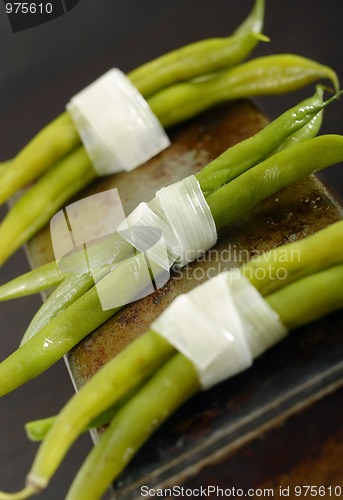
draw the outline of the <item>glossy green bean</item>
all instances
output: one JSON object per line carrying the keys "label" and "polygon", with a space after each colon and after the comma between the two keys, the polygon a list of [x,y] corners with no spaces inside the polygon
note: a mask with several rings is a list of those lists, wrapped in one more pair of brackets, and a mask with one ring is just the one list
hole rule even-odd
{"label": "glossy green bean", "polygon": [[101,279],[110,272],[114,265],[134,255],[135,251],[133,247],[117,233],[113,233],[99,242],[95,242],[92,246],[87,248],[88,258],[91,249],[92,270],[87,272],[83,272],[84,264],[87,257],[83,251],[72,254],[63,260],[63,266],[65,268],[75,272],[69,272],[57,288],[43,304],[32,320],[22,339],[21,344],[23,344],[33,336],[51,320],[63,311],[83,295]]}
{"label": "glossy green bean", "polygon": [[[82,429],[91,423],[94,418],[123,397],[127,391],[139,386],[145,380],[160,366],[176,352],[160,335],[150,331],[148,334],[130,345],[114,359],[115,369],[111,370],[108,363],[98,372],[101,379],[101,390],[103,397],[99,399],[99,379],[93,383],[94,377],[79,392],[83,401],[82,408],[75,404],[75,398],[71,399],[63,411],[69,424],[62,428],[55,424],[49,433],[50,439],[55,436],[60,445],[50,453],[49,442],[44,445],[45,450],[37,458],[33,473],[34,478],[36,474],[34,470],[44,468],[44,478],[51,477],[71,445]],[[45,486],[46,480],[39,484],[42,488]]]}
{"label": "glossy green bean", "polygon": [[51,262],[18,277],[0,286],[0,301],[4,301],[38,293],[42,291],[58,285],[63,281],[66,276],[66,273],[58,268],[56,262]]}
{"label": "glossy green bean", "polygon": [[[155,62],[153,61],[130,73],[128,77],[144,97],[148,97],[166,86],[217,70],[222,67],[239,63],[249,54],[260,40],[267,39],[258,33],[262,30],[264,13],[264,0],[256,0],[255,6],[246,20],[237,31],[237,35],[220,40],[207,40],[187,46],[162,56]],[[80,143],[80,138],[68,112],[64,112],[32,139],[13,160],[13,167],[3,174],[0,186],[0,203],[4,202],[18,189],[36,178],[72,152]]]}
{"label": "glossy green bean", "polygon": [[[146,262],[143,254],[139,254],[119,263],[114,269],[97,284],[57,316],[56,316],[37,333],[23,344],[10,356],[0,364],[0,397],[43,372],[59,359],[88,334],[108,319],[126,304],[131,302],[136,296],[139,291],[143,290],[151,283],[150,275],[146,271]],[[113,309],[104,309],[100,301],[99,296],[113,297],[117,290],[123,304]],[[114,289],[112,283],[116,283]],[[130,281],[126,278],[130,276]]]}
{"label": "glossy green bean", "polygon": [[[318,86],[314,95],[286,111],[256,134],[226,150],[225,152],[211,162],[196,175],[202,190],[208,194],[218,189],[231,181],[260,162],[278,148],[285,149],[294,143],[307,138],[310,133],[315,132],[316,128],[312,127],[308,130],[304,131],[304,127],[308,125],[331,100],[323,104],[323,95],[322,88]],[[297,132],[299,141],[291,140]]]}
{"label": "glossy green bean", "polygon": [[10,167],[1,175],[0,192],[0,204],[4,202],[18,189],[37,177],[54,163],[62,158],[76,148],[80,141],[79,136],[68,113],[66,111],[47,126],[12,160]]}
{"label": "glossy green bean", "polygon": [[337,76],[331,68],[319,64],[315,61],[291,54],[279,54],[254,59],[223,72],[213,78],[209,79],[178,84],[154,94],[149,100],[149,104],[164,126],[169,126],[192,117],[196,114],[222,102],[252,96],[280,94],[292,91],[307,85],[321,78],[330,79],[334,86],[336,93],[340,90]]}
{"label": "glossy green bean", "polygon": [[[10,255],[47,223],[60,207],[64,204],[65,200],[69,198],[97,177],[92,167],[89,159],[84,149],[79,147],[44,175],[39,182],[27,191],[12,207],[0,225],[0,232],[2,244],[0,248],[0,264],[3,264]],[[83,165],[87,165],[86,170]]]}
{"label": "glossy green bean", "polygon": [[296,144],[292,147],[278,153],[262,162],[214,192],[206,198],[218,229],[232,221],[236,219],[264,199],[310,174],[321,170],[329,166],[343,161],[343,136],[333,134],[316,137],[305,142]]}
{"label": "glossy green bean", "polygon": [[336,222],[306,238],[276,248],[253,258],[248,262],[242,266],[242,273],[254,286],[263,296],[269,295],[275,292],[289,284],[300,279],[309,274],[314,274],[329,268],[343,264],[343,252],[339,251],[343,246],[343,220]]}

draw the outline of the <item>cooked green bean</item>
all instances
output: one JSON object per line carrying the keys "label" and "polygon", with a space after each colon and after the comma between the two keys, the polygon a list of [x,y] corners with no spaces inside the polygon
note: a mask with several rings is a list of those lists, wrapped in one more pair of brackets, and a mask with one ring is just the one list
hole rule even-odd
{"label": "cooked green bean", "polygon": [[[293,183],[311,173],[343,160],[343,136],[335,135],[328,135],[314,138],[282,151],[262,162],[210,195],[207,201],[218,229],[239,216],[266,197]],[[0,395],[4,395],[44,371],[66,353],[84,337],[118,311],[120,307],[103,311],[98,296],[97,289],[94,287],[52,320],[8,358],[0,364]],[[122,304],[131,302],[135,296],[149,281],[149,276],[142,276],[140,270],[146,270],[144,256],[139,254],[132,258],[121,262],[97,284],[102,296],[110,296],[121,287]],[[134,279],[127,280],[128,275]]]}
{"label": "cooked green bean", "polygon": [[217,227],[222,227],[235,219],[264,199],[285,187],[308,175],[319,171],[329,165],[343,161],[343,136],[331,134],[319,136],[302,143],[298,143],[291,148],[281,151],[252,168],[208,196],[206,201],[209,205]]}
{"label": "cooked green bean", "polygon": [[[2,244],[0,248],[0,264],[4,263],[9,256],[48,222],[65,201],[96,178],[95,172],[83,147],[79,147],[66,157],[57,165],[51,169],[31,188],[14,204],[0,225],[0,232],[2,240]],[[88,168],[83,168],[86,164]]]}
{"label": "cooked green bean", "polygon": [[51,262],[20,276],[0,286],[0,301],[4,301],[38,293],[42,291],[58,285],[63,281],[66,276],[65,272],[59,269],[56,262]]}
{"label": "cooked green bean", "polygon": [[[112,480],[124,469],[143,444],[166,419],[188,399],[201,389],[197,374],[191,362],[181,354],[176,354],[159,369],[156,373],[143,387],[114,417],[109,427],[100,438],[98,443],[92,450],[76,477],[65,500],[92,500],[99,499],[110,485]],[[33,484],[37,473],[41,470],[38,468],[33,470]],[[32,481],[28,475],[28,482]]]}
{"label": "cooked green bean", "polygon": [[[239,62],[247,56],[260,40],[266,39],[258,34],[262,30],[264,13],[264,0],[257,0],[250,15],[237,31],[237,35],[219,40],[205,40],[182,48],[160,57],[156,63],[153,61],[130,73],[128,77],[142,94],[145,97],[177,82],[187,80],[196,76],[207,74],[226,66],[230,66]],[[68,112],[64,112],[57,118],[43,129],[13,160],[13,167],[3,174],[0,186],[0,203],[4,202],[19,188],[31,181],[70,154],[80,143],[79,136]]]}
{"label": "cooked green bean", "polygon": [[[192,117],[196,114],[222,102],[252,96],[280,94],[292,91],[309,84],[320,78],[326,78],[331,80],[337,93],[339,89],[339,84],[336,73],[330,68],[319,64],[315,61],[291,54],[281,54],[257,58],[225,71],[210,79],[177,84],[172,87],[160,91],[150,98],[149,104],[164,126],[169,126]],[[171,104],[168,111],[168,103],[173,103]]]}
{"label": "cooked green bean", "polygon": [[92,271],[86,272],[82,272],[84,264],[83,260],[84,254],[82,253],[73,254],[64,261],[64,266],[71,270],[75,269],[75,272],[70,272],[67,276],[52,294],[43,304],[31,322],[22,339],[21,344],[25,343],[29,339],[49,322],[53,318],[62,312],[91,288],[112,269],[115,264],[132,256],[135,252],[132,246],[117,233],[110,235],[99,243],[92,244],[92,255],[96,255],[96,260],[92,259]]}
{"label": "cooked green bean", "polygon": [[[87,390],[81,392],[85,395],[84,406],[76,409],[73,397],[63,411],[67,414],[68,426],[64,427],[61,435],[57,428],[56,437],[60,445],[58,449],[52,450],[52,454],[45,455],[43,464],[38,458],[38,468],[44,467],[44,476],[50,477],[56,469],[56,462],[60,462],[70,446],[79,433],[79,429],[88,425],[94,418],[123,397],[129,391],[140,385],[144,381],[175,352],[168,342],[154,332],[149,332],[143,340],[139,339],[126,348],[116,359],[116,370],[109,370],[108,364],[101,369],[101,390],[104,397],[101,402],[98,397],[99,393],[98,383],[93,382],[94,378],[87,383]],[[49,434],[54,434],[55,425]],[[45,487],[44,480],[40,487]]]}
{"label": "cooked green bean", "polygon": [[[313,274],[331,267],[337,266],[343,263],[343,252],[339,251],[343,246],[343,219],[305,238],[271,250],[253,258],[248,262],[242,266],[242,273],[254,286],[263,296],[270,295],[286,285],[302,278],[308,274]],[[276,273],[281,269],[283,273]],[[332,250],[337,248],[337,252]],[[274,279],[270,279],[271,274]]]}
{"label": "cooked green bean", "polygon": [[[331,98],[323,104],[323,94],[321,86],[317,86],[316,93],[311,97],[303,101],[286,111],[256,134],[226,150],[225,152],[211,162],[199,172],[196,176],[203,192],[210,193],[218,189],[251,168],[279,148],[284,149],[296,142],[300,142],[299,139],[307,139],[309,135],[317,130],[313,127],[307,130],[306,126],[310,124],[313,117],[318,116],[319,112],[331,102]],[[294,135],[298,133],[298,141],[294,139]]]}
{"label": "cooked green bean", "polygon": [[66,112],[57,118],[41,131],[11,162],[12,164],[1,177],[0,190],[0,203],[4,202],[18,189],[22,187],[38,176],[54,163],[75,149],[80,141],[79,136],[68,113]]}

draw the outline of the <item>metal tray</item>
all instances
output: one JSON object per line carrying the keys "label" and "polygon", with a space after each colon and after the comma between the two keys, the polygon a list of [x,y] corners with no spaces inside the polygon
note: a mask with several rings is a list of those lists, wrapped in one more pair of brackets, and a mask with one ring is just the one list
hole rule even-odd
{"label": "metal tray", "polygon": [[[235,471],[240,455],[246,444],[264,436],[332,392],[338,390],[343,380],[343,344],[342,340],[343,314],[338,312],[295,332],[256,361],[252,368],[238,376],[196,396],[163,425],[136,456],[114,485],[116,498],[130,499],[141,498],[140,487],[144,485],[153,488],[215,484],[227,487],[233,484],[236,476],[238,484],[243,484],[244,471],[235,476],[225,474],[226,470]],[[226,268],[239,265],[252,255],[306,236],[343,217],[343,212],[338,203],[315,177],[311,176],[271,197],[221,232],[215,252],[209,252],[206,260],[188,266],[161,289],[147,297],[127,306],[75,347],[68,356],[67,363],[76,388],[80,387],[109,359],[146,330],[155,317],[179,294],[192,288],[208,277]],[[171,132],[172,146],[166,151],[132,172],[101,179],[79,196],[83,197],[117,186],[127,214],[140,202],[150,200],[157,189],[195,172],[231,145],[254,133],[267,123],[264,117],[250,102],[240,101],[211,111]],[[39,265],[53,258],[50,240],[49,229],[45,228],[29,245],[29,254],[32,265]],[[248,461],[246,471],[250,478],[250,484],[258,484],[262,477],[254,474]],[[285,455],[292,453],[290,447]]]}

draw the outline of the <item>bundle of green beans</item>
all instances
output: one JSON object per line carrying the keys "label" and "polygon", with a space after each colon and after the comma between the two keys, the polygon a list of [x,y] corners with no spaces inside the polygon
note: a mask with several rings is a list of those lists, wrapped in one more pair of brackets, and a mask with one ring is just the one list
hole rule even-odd
{"label": "bundle of green beans", "polygon": [[[343,160],[343,136],[331,135],[315,137],[289,146],[289,142],[296,137],[308,137],[308,126],[313,120],[333,98],[323,104],[320,90],[314,96],[290,109],[254,136],[232,147],[198,173],[197,178],[205,196],[218,230],[241,215],[270,195],[306,176],[311,173]],[[129,303],[146,285],[146,276],[137,271],[145,264],[145,256],[139,253],[125,259],[125,254],[130,255],[133,248],[117,234],[113,234],[105,244],[114,243],[121,248],[120,262],[102,262],[111,269],[94,287],[93,277],[86,274],[81,277],[80,286],[76,285],[71,292],[69,281],[63,282],[57,296],[53,297],[34,328],[34,335],[28,339],[9,357],[0,364],[0,394],[4,395],[47,369],[87,335],[117,312],[120,307],[103,311],[98,296],[98,292],[105,295],[125,283],[123,294],[123,303]],[[104,254],[107,259],[109,254],[105,248]],[[127,276],[136,276],[128,281]],[[289,147],[282,149],[285,144]]]}
{"label": "bundle of green beans", "polygon": [[[229,38],[207,40],[190,45],[170,53],[142,66],[128,75],[131,81],[144,96],[164,127],[168,127],[181,122],[223,101],[259,95],[284,93],[295,90],[320,78],[329,78],[338,92],[338,78],[333,70],[316,62],[296,55],[285,54],[262,57],[240,65],[260,40],[267,39],[261,34],[264,12],[264,0],[256,0],[254,8],[243,24]],[[4,263],[18,248],[36,234],[67,201],[97,177],[96,173],[76,131],[70,116],[65,112],[39,134],[7,165],[0,171],[0,202],[5,201],[17,189],[40,175],[38,182],[24,194],[13,207],[0,225],[0,264]]]}
{"label": "bundle of green beans", "polygon": [[[28,433],[36,439],[44,439],[27,479],[27,486],[18,494],[0,494],[0,499],[24,499],[44,489],[73,443],[82,432],[96,423],[109,421],[109,426],[88,456],[76,477],[67,496],[67,500],[98,500],[105,491],[159,425],[187,400],[202,388],[197,373],[192,363],[155,331],[150,330],[135,341],[97,372],[66,405],[57,417],[27,424]],[[241,272],[265,298],[270,307],[276,312],[287,329],[292,330],[343,307],[343,256],[341,251],[343,240],[343,221],[340,221],[302,240],[272,250],[253,259],[241,268]],[[287,271],[285,279],[278,278],[280,268]],[[261,270],[272,269],[273,273],[260,273]],[[292,258],[295,251],[299,259]]]}

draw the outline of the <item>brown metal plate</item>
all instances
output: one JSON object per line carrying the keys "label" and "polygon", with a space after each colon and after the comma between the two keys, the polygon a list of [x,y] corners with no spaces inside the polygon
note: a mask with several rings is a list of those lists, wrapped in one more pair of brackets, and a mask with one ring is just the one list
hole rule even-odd
{"label": "brown metal plate", "polygon": [[[152,486],[180,484],[196,484],[200,471],[208,471],[208,478],[220,478],[227,465],[232,463],[235,452],[252,440],[306,408],[341,384],[343,351],[342,335],[343,315],[339,312],[294,333],[258,360],[252,369],[194,398],[166,423],[144,447],[116,483],[117,498],[140,498],[139,487],[143,484]],[[67,358],[74,382],[78,388],[105,363],[131,341],[148,329],[149,325],[179,293],[185,292],[211,276],[229,267],[237,266],[254,254],[306,236],[341,218],[343,214],[342,209],[318,180],[312,176],[271,197],[221,232],[215,251],[208,252],[206,259],[193,263],[174,275],[164,287],[153,294],[126,307],[75,347]],[[249,102],[237,102],[212,111],[171,132],[172,146],[154,159],[132,172],[102,179],[93,184],[82,196],[117,187],[127,214],[140,202],[150,200],[157,189],[195,172],[231,145],[254,133],[267,123],[265,119]],[[30,259],[35,266],[53,258],[48,227],[29,244]],[[256,484],[268,479],[259,477]]]}

